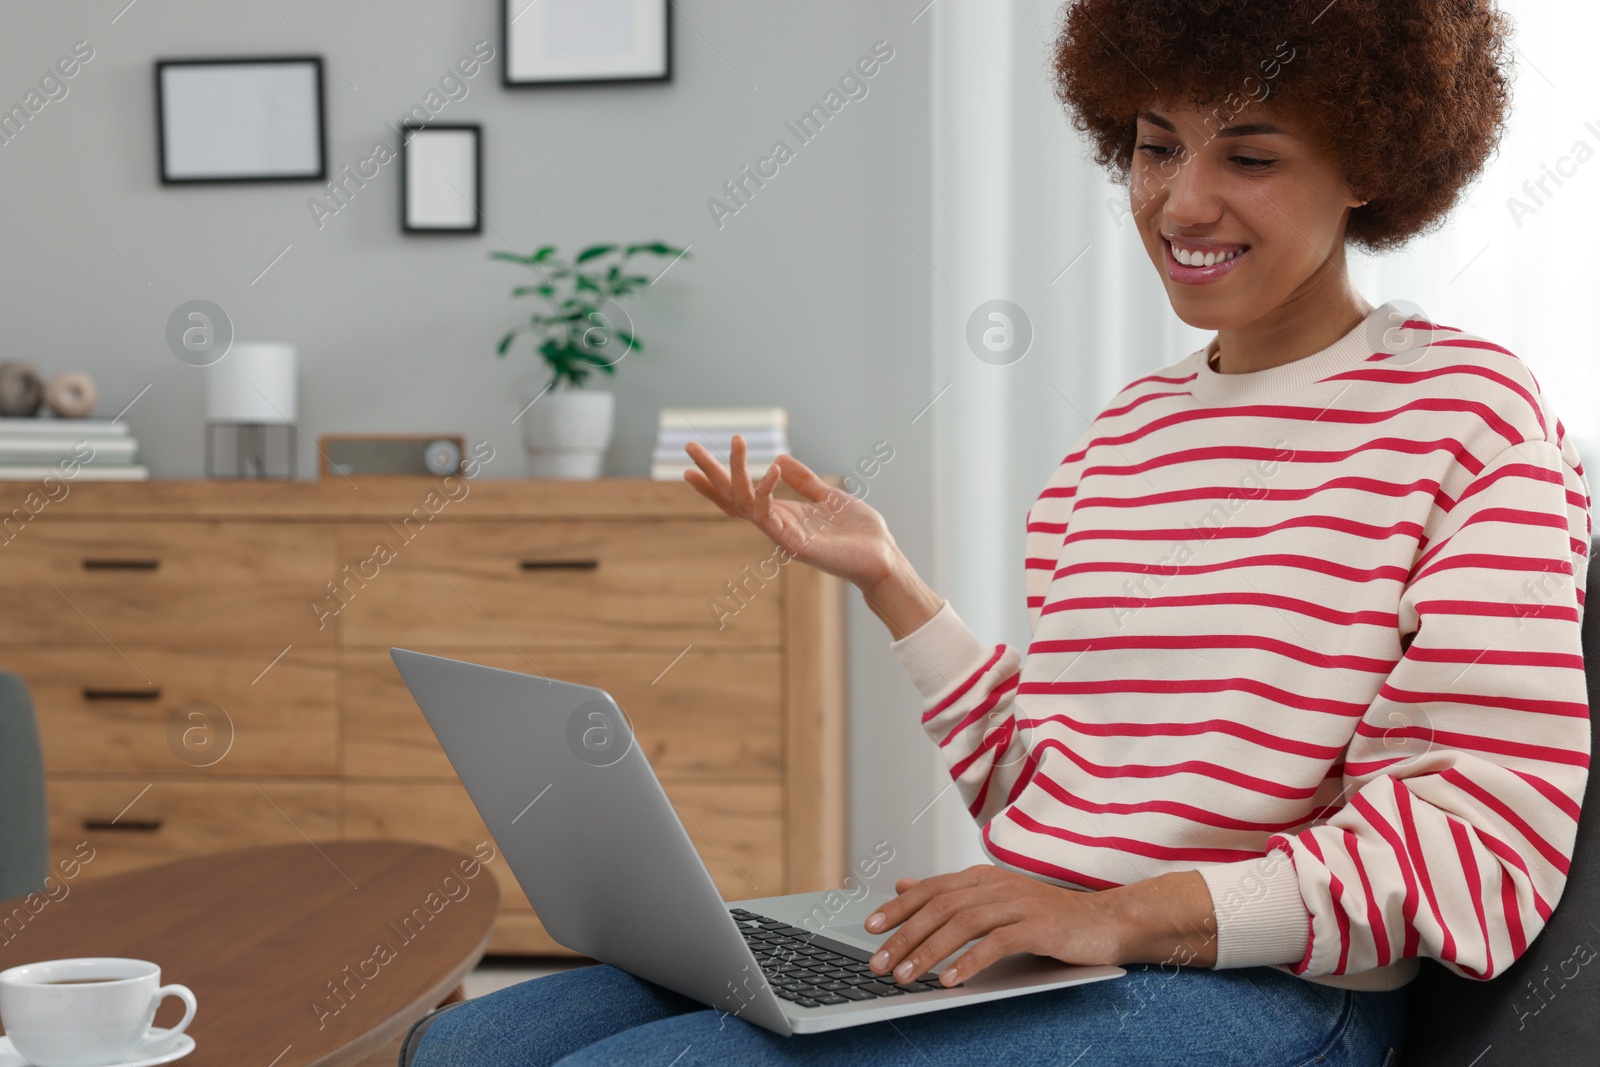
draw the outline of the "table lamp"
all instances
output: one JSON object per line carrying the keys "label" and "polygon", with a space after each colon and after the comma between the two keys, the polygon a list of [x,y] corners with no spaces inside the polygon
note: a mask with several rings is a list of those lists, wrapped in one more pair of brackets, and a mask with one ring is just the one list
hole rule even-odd
{"label": "table lamp", "polygon": [[[294,478],[297,407],[297,350],[293,344],[277,342],[235,342],[221,360],[206,368],[206,425],[205,464],[207,477],[221,477],[215,471],[214,435],[218,428],[234,430],[235,477]],[[283,473],[269,473],[267,459],[268,429],[282,428],[285,440],[286,468]]]}

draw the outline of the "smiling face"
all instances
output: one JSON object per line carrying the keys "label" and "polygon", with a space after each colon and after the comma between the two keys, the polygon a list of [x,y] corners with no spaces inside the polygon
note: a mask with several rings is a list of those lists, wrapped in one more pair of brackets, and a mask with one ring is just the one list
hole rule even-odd
{"label": "smiling face", "polygon": [[1144,243],[1163,280],[1174,309],[1186,323],[1201,329],[1228,330],[1269,319],[1298,305],[1313,306],[1349,290],[1343,249],[1348,210],[1361,204],[1338,171],[1300,125],[1287,115],[1257,103],[1229,117],[1194,107],[1152,106],[1138,115],[1129,199]]}

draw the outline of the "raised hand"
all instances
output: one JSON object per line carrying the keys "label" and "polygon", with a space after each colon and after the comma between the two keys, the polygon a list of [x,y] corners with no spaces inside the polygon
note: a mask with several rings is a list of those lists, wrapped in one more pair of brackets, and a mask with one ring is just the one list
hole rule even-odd
{"label": "raised hand", "polygon": [[[869,606],[886,624],[895,638],[903,638],[925,624],[940,610],[944,602],[923,582],[901,552],[880,514],[858,498],[832,487],[797,459],[781,454],[757,484],[752,484],[746,469],[746,443],[742,435],[733,436],[728,466],[724,466],[704,447],[691,441],[685,449],[699,468],[685,471],[685,480],[727,514],[752,523],[793,558],[857,585]],[[797,501],[778,499],[772,495],[780,478],[804,499]]]}
{"label": "raised hand", "polygon": [[[685,449],[699,468],[685,471],[685,480],[727,514],[752,523],[793,558],[862,587],[875,586],[891,574],[901,553],[880,514],[855,496],[830,486],[798,459],[781,454],[759,481],[753,485],[746,469],[747,445],[742,435],[733,436],[729,466],[725,466],[700,444],[692,442]],[[777,499],[772,495],[780,479],[802,496],[802,501]]]}

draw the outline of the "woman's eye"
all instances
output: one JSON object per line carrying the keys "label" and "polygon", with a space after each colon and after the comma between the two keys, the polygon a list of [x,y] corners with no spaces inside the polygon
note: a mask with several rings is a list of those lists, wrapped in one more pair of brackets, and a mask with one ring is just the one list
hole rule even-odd
{"label": "woman's eye", "polygon": [[1138,146],[1139,150],[1147,152],[1159,158],[1165,158],[1176,150],[1167,147],[1151,144],[1143,144]]}
{"label": "woman's eye", "polygon": [[1249,157],[1236,156],[1232,159],[1249,169],[1265,169],[1271,167],[1275,161],[1257,159]]}

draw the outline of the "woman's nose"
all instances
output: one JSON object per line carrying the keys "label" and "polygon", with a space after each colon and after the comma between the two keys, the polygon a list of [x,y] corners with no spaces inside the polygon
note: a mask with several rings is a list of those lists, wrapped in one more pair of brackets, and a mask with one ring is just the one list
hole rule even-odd
{"label": "woman's nose", "polygon": [[1163,179],[1166,193],[1166,212],[1174,225],[1184,226],[1201,225],[1216,220],[1220,212],[1220,191],[1213,168],[1203,160],[1189,154],[1178,161],[1176,172]]}

